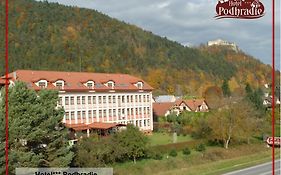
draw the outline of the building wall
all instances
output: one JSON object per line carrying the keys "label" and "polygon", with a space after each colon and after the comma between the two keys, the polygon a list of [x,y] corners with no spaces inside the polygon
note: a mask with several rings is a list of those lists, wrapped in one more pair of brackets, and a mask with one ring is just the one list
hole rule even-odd
{"label": "building wall", "polygon": [[101,122],[118,123],[127,124],[131,123],[138,127],[143,131],[148,130],[152,131],[153,127],[152,96],[152,92],[110,92],[106,93],[90,92],[81,93],[67,92],[59,92],[59,105],[63,107],[65,111],[65,115],[63,121],[65,123],[73,124],[84,123]]}

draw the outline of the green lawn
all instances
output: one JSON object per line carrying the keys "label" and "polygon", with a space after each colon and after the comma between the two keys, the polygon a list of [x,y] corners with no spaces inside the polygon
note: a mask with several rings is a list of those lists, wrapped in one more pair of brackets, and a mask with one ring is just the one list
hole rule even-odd
{"label": "green lawn", "polygon": [[[173,135],[168,133],[153,133],[153,135],[148,136],[151,144],[151,146],[158,145],[164,145],[169,144],[174,142],[172,142],[173,140]],[[177,136],[177,143],[182,142],[193,140],[192,139],[190,135],[185,135],[187,136],[179,135],[181,136]]]}

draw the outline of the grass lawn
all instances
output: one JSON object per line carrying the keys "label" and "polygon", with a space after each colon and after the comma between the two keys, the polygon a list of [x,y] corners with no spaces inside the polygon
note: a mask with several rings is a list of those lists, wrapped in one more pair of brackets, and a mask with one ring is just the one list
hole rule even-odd
{"label": "grass lawn", "polygon": [[[116,164],[113,166],[114,170],[114,174],[118,175],[125,174],[130,175],[147,174],[170,175],[175,175],[173,174],[182,175],[201,175],[199,174],[210,175],[221,174],[227,172],[239,169],[266,162],[271,160],[271,149],[266,147],[264,143],[257,143],[259,144],[246,145],[242,145],[230,147],[228,150],[220,147],[208,147],[205,153],[203,154],[194,150],[193,149],[190,155],[184,155],[179,151],[177,157],[173,157],[165,155],[162,160],[158,160],[148,159],[138,160],[136,164],[132,162],[128,162]],[[280,151],[276,148],[276,155],[279,155]]]}
{"label": "grass lawn", "polygon": [[[173,143],[173,135],[168,133],[153,133],[153,135],[148,136],[149,140],[150,140],[151,146],[158,145],[165,145],[171,143]],[[185,135],[187,136],[179,135],[181,136],[177,136],[177,143],[182,142],[193,140],[192,139],[190,135]]]}

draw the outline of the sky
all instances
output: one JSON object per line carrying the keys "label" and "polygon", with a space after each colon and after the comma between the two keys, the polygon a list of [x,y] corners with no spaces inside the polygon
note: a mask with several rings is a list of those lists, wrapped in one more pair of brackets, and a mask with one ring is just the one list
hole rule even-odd
{"label": "sky", "polygon": [[[259,0],[265,5],[265,14],[262,18],[248,20],[242,19],[222,19],[216,20],[214,17],[217,0],[47,0],[50,2],[57,2],[61,4],[86,8],[94,9],[116,19],[135,25],[162,37],[166,37],[171,40],[176,41],[186,46],[196,46],[207,43],[207,41],[220,38],[231,42],[235,42],[243,52],[253,56],[258,59],[267,64],[271,64],[272,56],[272,0]],[[276,16],[275,26],[276,60],[276,68],[280,69],[280,1],[276,0]]]}

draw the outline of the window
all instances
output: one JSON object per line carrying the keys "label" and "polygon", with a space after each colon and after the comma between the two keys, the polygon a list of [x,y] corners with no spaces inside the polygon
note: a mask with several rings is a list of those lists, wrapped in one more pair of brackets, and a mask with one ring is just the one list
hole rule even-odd
{"label": "window", "polygon": [[88,96],[88,104],[92,104],[92,101],[91,96]]}
{"label": "window", "polygon": [[113,109],[113,116],[116,116],[116,109]]}
{"label": "window", "polygon": [[150,109],[151,108],[147,107],[147,112],[148,110],[147,114],[150,114]]}
{"label": "window", "polygon": [[69,113],[69,112],[65,112],[65,115],[68,119]]}
{"label": "window", "polygon": [[101,98],[102,100],[101,96],[98,96],[98,103],[101,104]]}
{"label": "window", "polygon": [[150,98],[149,97],[151,96],[147,95],[147,102],[150,102]]}
{"label": "window", "polygon": [[147,126],[150,126],[150,120],[148,118],[147,122]]}
{"label": "window", "polygon": [[60,89],[62,89],[64,84],[63,81],[58,81],[55,83],[56,84],[54,85]]}
{"label": "window", "polygon": [[86,111],[82,111],[82,118],[85,119],[86,119]]}
{"label": "window", "polygon": [[70,97],[70,104],[73,105],[74,105],[74,97]]}
{"label": "window", "polygon": [[96,110],[93,110],[93,118],[96,118]]}
{"label": "window", "polygon": [[116,98],[117,97],[113,96],[113,103],[116,103]]}
{"label": "window", "polygon": [[96,96],[93,96],[93,104],[96,104]]}
{"label": "window", "polygon": [[125,103],[125,96],[122,96],[122,103]]}
{"label": "window", "polygon": [[69,97],[65,97],[65,105],[69,105]]}
{"label": "window", "polygon": [[138,89],[142,89],[143,87],[143,82],[138,82],[136,85]]}
{"label": "window", "polygon": [[71,114],[71,118],[72,120],[75,119],[74,111],[72,111]]}
{"label": "window", "polygon": [[111,81],[107,83],[107,86],[112,89],[114,88],[114,82]]}
{"label": "window", "polygon": [[135,95],[135,102],[138,102],[138,95]]}
{"label": "window", "polygon": [[79,118],[80,120],[81,116],[81,111],[78,111],[77,114],[77,118]]}
{"label": "window", "polygon": [[99,110],[99,117],[103,116],[102,115],[102,110]]}
{"label": "window", "polygon": [[112,103],[112,97],[110,96],[108,96],[108,103]]}
{"label": "window", "polygon": [[94,85],[94,83],[93,82],[89,82],[86,84],[88,88],[92,89]]}
{"label": "window", "polygon": [[131,96],[130,99],[131,97],[131,102],[133,102],[133,95],[131,95]]}
{"label": "window", "polygon": [[77,104],[80,105],[81,104],[81,100],[80,102],[81,98],[80,96],[77,96]]}
{"label": "window", "polygon": [[106,96],[103,96],[103,104],[107,103],[106,102]]}
{"label": "window", "polygon": [[82,104],[85,104],[85,96],[82,96]]}
{"label": "window", "polygon": [[146,120],[144,120],[144,127],[146,127]]}
{"label": "window", "polygon": [[38,84],[39,87],[42,88],[46,88],[47,83],[44,81],[40,81]]}
{"label": "window", "polygon": [[92,117],[92,111],[90,109],[88,112],[88,116],[89,118]]}

